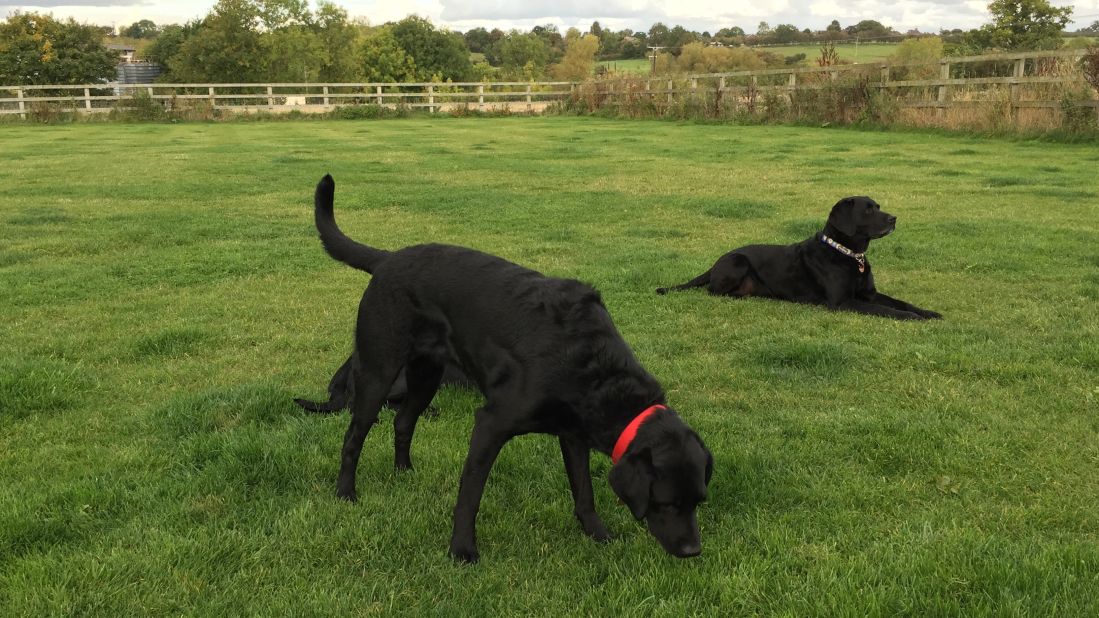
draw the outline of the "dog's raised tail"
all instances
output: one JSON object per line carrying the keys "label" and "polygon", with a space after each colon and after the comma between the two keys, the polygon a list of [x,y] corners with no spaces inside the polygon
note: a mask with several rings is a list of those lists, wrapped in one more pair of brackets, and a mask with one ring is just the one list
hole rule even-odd
{"label": "dog's raised tail", "polygon": [[371,273],[389,255],[388,251],[374,248],[355,241],[344,234],[336,224],[333,208],[335,183],[330,175],[326,175],[318,184],[315,191],[315,224],[326,252],[335,259],[355,268]]}

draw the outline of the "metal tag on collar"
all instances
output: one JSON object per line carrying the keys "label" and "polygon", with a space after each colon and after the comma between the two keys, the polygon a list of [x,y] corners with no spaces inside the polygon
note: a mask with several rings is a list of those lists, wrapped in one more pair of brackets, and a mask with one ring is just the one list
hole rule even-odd
{"label": "metal tag on collar", "polygon": [[860,273],[864,273],[866,268],[866,262],[864,257],[860,256],[855,256],[858,266],[858,270]]}

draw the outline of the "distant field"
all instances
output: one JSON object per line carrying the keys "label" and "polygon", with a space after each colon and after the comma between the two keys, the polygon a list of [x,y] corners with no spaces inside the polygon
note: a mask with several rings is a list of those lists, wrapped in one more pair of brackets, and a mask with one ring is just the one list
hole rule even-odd
{"label": "distant field", "polygon": [[[881,61],[887,58],[895,52],[898,44],[892,43],[862,43],[858,45],[845,43],[835,45],[836,50],[842,60],[860,63]],[[821,52],[821,45],[795,45],[791,46],[760,47],[756,50],[778,54],[785,56],[791,56],[800,53],[806,54],[806,62],[815,64],[815,59],[819,57]]]}
{"label": "distant field", "polygon": [[643,58],[641,59],[629,59],[621,60],[601,61],[596,64],[607,67],[608,70],[625,73],[639,73],[646,74],[650,72],[651,66],[651,60]]}
{"label": "distant field", "polygon": [[[836,49],[841,59],[853,62],[879,62],[886,59],[895,52],[897,45],[892,43],[865,43],[857,46],[850,44],[837,45]],[[815,59],[820,56],[820,45],[797,45],[795,46],[767,47],[753,48],[759,51],[767,52],[783,56],[790,56],[800,53],[806,54],[806,58],[802,64],[807,65],[815,65]],[[598,65],[606,66],[610,70],[627,73],[647,74],[650,70],[651,61],[647,59],[630,59],[626,60],[600,61]]]}
{"label": "distant field", "polygon": [[[405,120],[0,126],[0,616],[1058,616],[1099,616],[1099,188],[1094,184],[1099,148],[1077,145],[909,133],[570,118],[415,118]],[[307,416],[290,399],[322,396],[329,377],[349,353],[356,305],[369,277],[327,258],[312,223],[312,187],[328,171],[336,177],[336,217],[352,237],[387,249],[431,241],[474,246],[552,275],[594,283],[638,358],[666,388],[669,401],[706,441],[716,460],[709,500],[698,511],[704,554],[687,562],[668,557],[608,488],[609,458],[592,456],[596,501],[616,541],[597,546],[578,527],[556,439],[524,436],[506,445],[488,482],[479,517],[480,565],[459,567],[446,554],[458,478],[479,396],[450,388],[437,398],[438,415],[421,420],[412,451],[415,471],[393,472],[392,412],[384,412],[362,451],[356,505],[337,500],[333,493],[347,415]],[[907,323],[761,299],[713,298],[699,291],[657,296],[654,287],[688,280],[728,249],[745,243],[798,241],[818,230],[837,198],[870,194],[900,219],[895,233],[871,244],[868,255],[882,291],[945,314],[943,321]]]}

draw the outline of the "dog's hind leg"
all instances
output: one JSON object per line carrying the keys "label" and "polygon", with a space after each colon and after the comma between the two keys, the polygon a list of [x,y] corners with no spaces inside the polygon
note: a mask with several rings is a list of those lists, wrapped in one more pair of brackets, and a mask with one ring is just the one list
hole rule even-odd
{"label": "dog's hind leg", "polygon": [[708,290],[713,295],[740,297],[756,295],[756,280],[752,276],[751,267],[746,258],[736,254],[727,254],[718,260],[711,272]]}
{"label": "dog's hind leg", "polygon": [[559,439],[565,466],[574,500],[574,514],[586,534],[595,540],[601,542],[609,541],[612,537],[597,514],[595,507],[589,464],[590,450],[581,440],[562,436]]}
{"label": "dog's hind leg", "polygon": [[395,468],[399,470],[411,469],[410,448],[418,418],[430,404],[440,385],[445,365],[429,357],[420,356],[410,359],[405,369],[407,392],[399,411],[394,418]]}
{"label": "dog's hind leg", "polygon": [[387,394],[400,368],[399,361],[394,359],[379,359],[371,357],[363,360],[362,364],[352,372],[354,383],[354,394],[351,404],[351,418],[341,453],[341,462],[337,485],[337,496],[350,501],[356,500],[356,471],[363,443],[371,427],[377,420],[380,410],[385,403]]}

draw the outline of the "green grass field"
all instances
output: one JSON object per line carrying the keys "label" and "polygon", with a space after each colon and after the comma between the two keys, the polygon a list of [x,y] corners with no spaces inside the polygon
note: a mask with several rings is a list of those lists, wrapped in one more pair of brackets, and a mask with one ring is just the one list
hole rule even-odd
{"label": "green grass field", "polygon": [[[1099,197],[1096,146],[830,129],[726,126],[566,118],[420,119],[192,124],[1,125],[0,133],[0,616],[82,615],[748,615],[1099,615]],[[410,474],[392,471],[392,414],[384,412],[362,451],[356,505],[335,500],[334,485],[346,416],[306,416],[290,402],[293,396],[318,396],[349,350],[354,311],[367,277],[326,257],[312,226],[311,190],[326,171],[337,180],[336,214],[351,236],[387,248],[433,240],[472,246],[557,276],[582,278],[600,288],[621,332],[716,457],[710,500],[698,511],[705,553],[687,562],[670,558],[615,499],[606,481],[610,461],[596,454],[592,467],[599,511],[619,539],[600,547],[578,530],[556,439],[521,437],[506,446],[489,480],[479,519],[480,565],[457,566],[446,556],[451,512],[478,397],[451,389],[437,398],[438,416],[420,421]],[[687,292],[658,298],[653,288],[693,277],[727,249],[749,242],[794,243],[818,229],[834,201],[851,194],[870,194],[899,219],[897,232],[872,244],[869,255],[882,291],[946,314],[942,322],[904,323],[758,299],[736,301]]]}
{"label": "green grass field", "polygon": [[[853,43],[836,44],[835,48],[840,59],[855,63],[879,62],[885,60],[895,53],[898,44],[892,43],[861,43],[857,45]],[[815,60],[821,56],[821,44],[807,44],[805,45],[775,46],[760,47],[759,50],[786,56],[790,56],[800,53],[806,54],[806,63],[816,67]]]}

